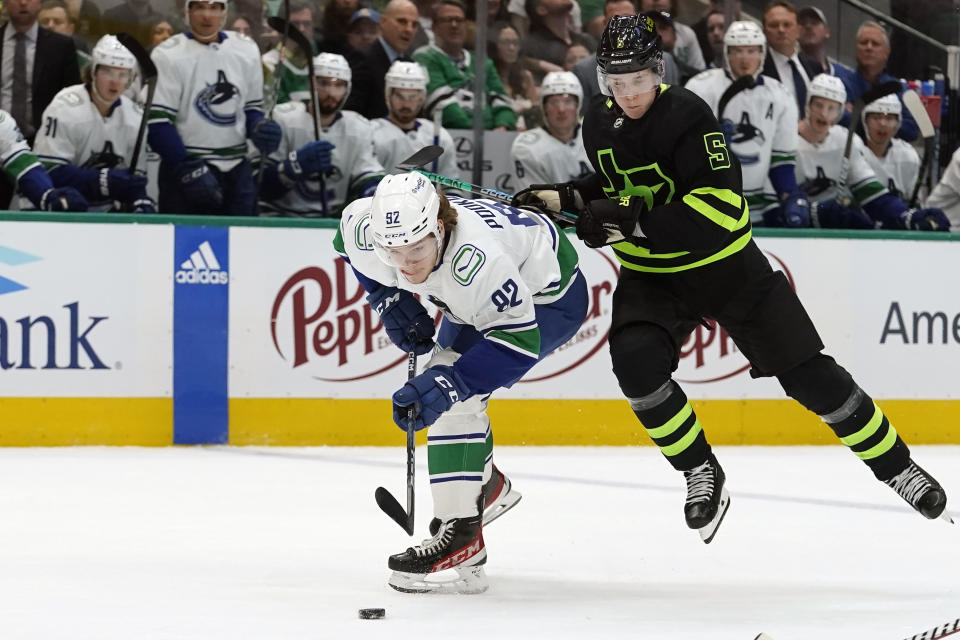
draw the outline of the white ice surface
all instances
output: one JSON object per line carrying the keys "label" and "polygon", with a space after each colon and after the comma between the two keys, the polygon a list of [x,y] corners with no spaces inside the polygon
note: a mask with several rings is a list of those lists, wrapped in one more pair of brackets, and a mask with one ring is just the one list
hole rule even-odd
{"label": "white ice surface", "polygon": [[[518,506],[486,530],[490,591],[480,596],[428,596],[396,593],[387,586],[386,557],[405,548],[411,540],[375,506],[373,491],[381,483],[404,502],[403,448],[96,448],[0,449],[0,640],[70,640],[398,638],[408,640],[443,638],[642,638],[678,640],[751,640],[762,630],[777,640],[899,640],[960,616],[960,527],[923,519],[880,483],[842,446],[780,448],[717,448],[731,491],[731,510],[712,544],[706,545],[682,523],[683,482],[654,448],[497,448],[496,460],[525,496]],[[960,513],[960,446],[913,447],[914,457],[947,487],[955,519]],[[419,451],[417,540],[425,536],[430,510],[424,451]],[[358,620],[358,608],[386,607],[386,620]]]}

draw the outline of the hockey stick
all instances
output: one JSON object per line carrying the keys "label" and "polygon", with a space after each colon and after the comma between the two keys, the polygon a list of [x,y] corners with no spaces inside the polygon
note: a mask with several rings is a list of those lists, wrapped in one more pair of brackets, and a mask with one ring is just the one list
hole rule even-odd
{"label": "hockey stick", "polygon": [[120,43],[132,53],[137,60],[143,82],[147,87],[147,94],[143,107],[143,111],[128,172],[132,175],[135,173],[141,149],[142,149],[150,113],[152,107],[158,76],[158,71],[149,54],[143,46],[131,34],[124,32],[115,34]]}
{"label": "hockey stick", "polygon": [[406,159],[396,165],[396,168],[402,170],[414,170],[424,166],[432,162],[445,152],[439,145],[430,145],[422,148]]}
{"label": "hockey stick", "polygon": [[927,631],[916,634],[903,640],[937,640],[960,633],[960,618],[937,626]]}
{"label": "hockey stick", "polygon": [[[320,125],[316,93],[316,81],[313,57],[313,48],[303,33],[297,28],[291,29],[291,25],[287,21],[277,16],[267,18],[268,25],[278,32],[284,31],[306,57],[309,77],[311,114],[315,141],[320,141]],[[328,216],[328,205],[324,174],[318,173],[318,177],[320,184],[321,202],[324,216]]]}
{"label": "hockey stick", "polygon": [[[436,109],[434,113],[433,122],[434,127],[433,146],[439,147],[440,133],[442,122],[442,109]],[[431,168],[433,172],[438,171],[439,155],[434,160]]]}
{"label": "hockey stick", "polygon": [[[284,23],[280,45],[271,94],[268,98],[272,103],[268,109],[265,109],[265,115],[268,120],[272,118],[273,110],[276,104],[285,52],[287,41],[290,34],[290,25],[289,21],[290,13],[290,4],[289,0],[284,0]],[[260,151],[260,165],[257,174],[255,189],[255,198],[256,198],[254,210],[257,211],[262,186],[263,176],[266,166],[266,156]]]}
{"label": "hockey stick", "polygon": [[[414,530],[415,485],[415,432],[414,428],[415,414],[415,406],[407,407],[406,442],[406,472],[407,506],[406,511],[391,493],[381,486],[376,489],[375,494],[376,501],[381,510],[405,530],[412,537]],[[416,360],[417,356],[415,350],[411,349],[408,353],[407,383],[416,376]],[[407,334],[412,340],[416,338],[416,330],[411,327]]]}
{"label": "hockey stick", "polygon": [[898,81],[889,81],[882,84],[874,86],[863,93],[854,103],[848,127],[848,133],[839,177],[836,183],[845,190],[850,168],[850,158],[855,132],[859,124],[863,108],[868,104],[885,96],[899,92],[903,86]]}
{"label": "hockey stick", "polygon": [[755,84],[755,79],[751,74],[746,74],[736,79],[722,94],[718,103],[717,118],[722,124],[725,109],[730,100],[741,92],[753,88]]}
{"label": "hockey stick", "polygon": [[911,209],[916,207],[920,188],[930,167],[933,157],[935,131],[928,112],[916,92],[912,90],[906,90],[901,97],[904,105],[913,117],[917,124],[924,142],[924,153],[916,181],[908,205]]}

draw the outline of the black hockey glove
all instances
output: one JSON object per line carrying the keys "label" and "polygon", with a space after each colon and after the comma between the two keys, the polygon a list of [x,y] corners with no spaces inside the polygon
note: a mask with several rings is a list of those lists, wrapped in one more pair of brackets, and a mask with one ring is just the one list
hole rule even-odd
{"label": "black hockey glove", "polygon": [[543,184],[535,184],[517,193],[510,204],[515,207],[531,207],[540,210],[560,224],[571,224],[568,219],[550,215],[553,213],[566,212],[575,216],[580,214],[583,209],[583,200],[572,182],[565,183]]}
{"label": "black hockey glove", "polygon": [[613,199],[594,200],[588,203],[584,212],[579,216],[576,226],[576,234],[588,247],[595,248],[624,241],[637,236],[644,237],[637,227],[638,219],[643,207],[643,199],[626,196]]}

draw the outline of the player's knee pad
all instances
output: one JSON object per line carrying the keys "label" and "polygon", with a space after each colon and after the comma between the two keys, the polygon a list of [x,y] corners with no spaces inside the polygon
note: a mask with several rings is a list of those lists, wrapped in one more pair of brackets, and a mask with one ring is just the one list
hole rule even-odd
{"label": "player's knee pad", "polygon": [[824,415],[834,411],[849,399],[856,386],[850,374],[829,356],[820,353],[797,366],[777,376],[785,392],[805,407],[818,415]]}
{"label": "player's knee pad", "polygon": [[608,338],[613,369],[622,391],[628,398],[643,397],[659,389],[669,380],[676,365],[677,356],[670,337],[664,329],[651,323],[638,323],[621,328]]}

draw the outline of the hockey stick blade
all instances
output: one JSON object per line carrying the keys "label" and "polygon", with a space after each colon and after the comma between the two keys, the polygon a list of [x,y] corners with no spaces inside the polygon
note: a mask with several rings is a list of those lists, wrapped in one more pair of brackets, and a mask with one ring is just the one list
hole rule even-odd
{"label": "hockey stick blade", "polygon": [[158,71],[149,54],[136,38],[125,32],[115,34],[119,42],[130,51],[137,61],[139,66],[143,84],[147,87],[147,94],[135,143],[133,153],[128,170],[130,174],[135,173],[138,160],[143,144],[158,77]]}
{"label": "hockey stick blade", "polygon": [[722,94],[718,104],[717,117],[722,123],[725,109],[730,100],[741,92],[753,88],[755,84],[755,80],[752,75],[746,74],[736,79]]}
{"label": "hockey stick blade", "polygon": [[444,152],[443,148],[438,145],[431,145],[422,148],[406,159],[396,165],[396,168],[404,171],[409,170],[417,169],[431,163],[436,159],[440,157]]}
{"label": "hockey stick blade", "polygon": [[413,535],[413,529],[409,520],[405,509],[396,499],[392,494],[383,487],[378,487],[375,491],[375,499],[380,509],[394,521],[411,536]]}
{"label": "hockey stick blade", "polygon": [[271,16],[267,18],[267,22],[270,27],[279,33],[286,32],[288,37],[306,57],[312,58],[313,49],[306,37],[300,30],[292,26],[283,18],[279,16]]}
{"label": "hockey stick blade", "polygon": [[925,180],[933,158],[935,130],[928,113],[919,96],[912,90],[903,91],[902,98],[903,104],[913,117],[917,124],[924,142],[924,151],[920,168],[908,204],[911,208],[916,206],[920,188]]}

